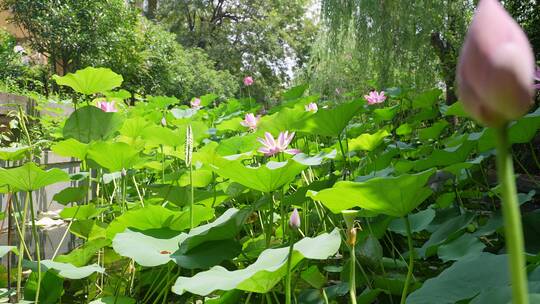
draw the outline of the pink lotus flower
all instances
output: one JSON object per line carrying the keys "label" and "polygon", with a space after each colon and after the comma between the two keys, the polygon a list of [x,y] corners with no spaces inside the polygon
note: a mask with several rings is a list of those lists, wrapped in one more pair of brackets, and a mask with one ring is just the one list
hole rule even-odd
{"label": "pink lotus flower", "polygon": [[503,125],[508,121],[519,118],[529,110],[533,103],[533,93],[534,57],[531,46],[524,32],[497,0],[481,0],[478,6],[467,34],[460,56],[457,71],[458,94],[465,108],[475,119],[488,126],[495,127]]}
{"label": "pink lotus flower", "polygon": [[312,102],[305,106],[305,109],[306,111],[316,113],[318,111],[318,107],[317,104]]}
{"label": "pink lotus flower", "polygon": [[280,133],[276,141],[273,137],[270,132],[265,132],[265,139],[259,138],[258,137],[258,141],[265,147],[261,147],[258,151],[265,154],[267,157],[275,155],[282,152],[293,155],[300,153],[300,150],[296,149],[286,149],[291,142],[294,137],[295,133],[293,131],[290,135],[288,131],[280,132]]}
{"label": "pink lotus flower", "polygon": [[248,76],[244,78],[243,82],[245,86],[250,86],[252,85],[254,81],[252,77],[250,76]]}
{"label": "pink lotus flower", "polygon": [[382,91],[380,93],[374,90],[367,95],[364,95],[364,97],[367,101],[369,105],[372,105],[381,103],[385,101],[387,97],[386,98],[385,93],[386,92]]}
{"label": "pink lotus flower", "polygon": [[194,109],[200,109],[201,107],[201,100],[198,98],[194,98],[190,103],[191,108]]}
{"label": "pink lotus flower", "polygon": [[97,107],[101,109],[104,112],[116,112],[118,111],[115,106],[115,102],[113,101],[109,102],[103,101],[101,101],[97,103]]}
{"label": "pink lotus flower", "polygon": [[260,115],[256,116],[252,113],[249,113],[245,115],[245,119],[239,123],[243,126],[246,127],[247,127],[251,130],[255,130],[256,129],[260,119]]}
{"label": "pink lotus flower", "polygon": [[294,229],[299,229],[301,224],[300,217],[297,209],[295,207],[290,217],[289,224],[290,227]]}

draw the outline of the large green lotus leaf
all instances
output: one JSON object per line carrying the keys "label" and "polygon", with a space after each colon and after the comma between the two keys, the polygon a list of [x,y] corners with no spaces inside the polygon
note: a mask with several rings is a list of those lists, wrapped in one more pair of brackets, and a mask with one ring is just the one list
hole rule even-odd
{"label": "large green lotus leaf", "polygon": [[445,128],[449,125],[449,123],[443,120],[442,120],[435,123],[431,126],[427,128],[419,129],[418,131],[418,135],[421,140],[426,141],[432,139],[437,139]]}
{"label": "large green lotus leaf", "polygon": [[53,145],[51,149],[55,154],[66,157],[74,157],[85,161],[88,149],[88,144],[82,143],[77,140],[72,138],[66,140],[60,141]]}
{"label": "large green lotus leaf", "polygon": [[84,69],[79,70],[74,73],[69,73],[64,76],[53,75],[53,79],[57,82],[58,85],[69,86],[75,91],[87,95],[89,95],[97,93],[110,91],[115,88],[120,86],[122,84],[123,80],[122,76],[113,72],[107,68],[100,68],[88,67]]}
{"label": "large green lotus leaf", "polygon": [[86,242],[80,247],[73,250],[65,255],[60,255],[55,258],[55,261],[59,262],[68,263],[73,265],[77,267],[81,267],[86,265],[95,257],[95,253],[101,249],[111,244],[111,240],[104,238],[98,238]]}
{"label": "large green lotus leaf", "polygon": [[411,133],[412,133],[413,129],[412,125],[408,123],[403,123],[405,124],[401,124],[396,130],[396,134],[402,136],[407,135]]}
{"label": "large green lotus leaf", "polygon": [[307,133],[325,136],[336,137],[340,135],[353,117],[362,110],[363,104],[358,101],[352,101],[352,102],[341,104],[332,109],[321,109],[316,113],[307,117],[304,121],[298,122],[299,130]]}
{"label": "large green lotus leaf", "polygon": [[[540,127],[540,107],[534,112],[527,115],[517,121],[513,122],[509,127],[509,139],[511,144],[522,143],[529,143],[536,135]],[[486,128],[482,133],[470,135],[478,139],[478,148],[480,152],[486,151],[495,147],[495,143],[496,143],[494,130],[490,128]]]}
{"label": "large green lotus leaf", "polygon": [[349,151],[363,150],[364,151],[372,151],[376,148],[383,142],[384,138],[391,135],[387,130],[381,130],[373,134],[369,134],[365,133],[353,139],[349,140]]}
{"label": "large green lotus leaf", "polygon": [[250,208],[239,210],[235,208],[230,208],[224,212],[221,216],[211,223],[191,229],[186,238],[180,246],[179,253],[186,253],[203,243],[213,241],[231,239],[235,237],[242,228],[243,224],[252,211]]}
{"label": "large green lotus leaf", "polygon": [[0,160],[9,161],[21,160],[22,159],[26,156],[26,152],[30,150],[30,147],[26,146],[20,146],[18,147],[0,147]]}
{"label": "large green lotus leaf", "polygon": [[57,193],[53,196],[53,200],[63,205],[68,205],[66,204],[80,202],[85,198],[88,193],[88,189],[84,187],[67,187]]}
{"label": "large green lotus leaf", "polygon": [[465,234],[460,237],[454,240],[447,244],[441,245],[438,249],[438,255],[441,260],[445,262],[455,260],[459,260],[473,257],[480,254],[486,246],[476,237],[470,234]]}
{"label": "large green lotus leaf", "polygon": [[296,99],[302,97],[302,96],[307,89],[308,87],[307,83],[302,85],[299,85],[291,88],[283,93],[282,95],[282,99],[285,101]]}
{"label": "large green lotus leaf", "polygon": [[[173,211],[157,205],[147,205],[146,207],[128,211],[117,217],[110,223],[107,229],[107,237],[112,240],[116,234],[125,231],[126,228],[133,228],[139,230],[145,230],[166,228],[180,232],[190,227],[189,210],[179,211]],[[215,211],[211,208],[195,205],[194,208],[194,225],[197,226],[202,222],[212,219]]]}
{"label": "large green lotus leaf", "polygon": [[199,169],[197,170],[193,170],[191,180],[190,182],[190,172],[185,172],[181,175],[179,181],[178,179],[178,184],[180,187],[184,187],[192,185],[195,187],[205,187],[211,183],[213,179],[213,173],[211,170],[203,169]]}
{"label": "large green lotus leaf", "polygon": [[433,106],[435,104],[442,93],[442,90],[438,89],[431,89],[431,90],[424,92],[417,96],[413,99],[412,104],[413,108],[429,108]]}
{"label": "large green lotus leaf", "polygon": [[135,299],[124,296],[109,296],[101,298],[92,301],[88,304],[136,304],[136,300]]}
{"label": "large green lotus leaf", "polygon": [[54,168],[47,171],[40,169],[35,163],[31,162],[19,167],[8,169],[0,168],[0,185],[7,185],[21,191],[32,191],[37,190],[48,185],[70,180],[68,174],[60,169]]}
{"label": "large green lotus leaf", "polygon": [[220,142],[217,147],[216,152],[220,155],[224,156],[237,154],[254,151],[262,145],[257,141],[258,136],[255,134],[248,134],[250,135],[237,136],[231,137]]}
{"label": "large green lotus leaf", "polygon": [[105,238],[106,236],[106,232],[107,224],[100,221],[96,219],[89,219],[85,220],[80,220],[72,221],[69,229],[71,233],[83,239],[90,241],[98,239]]}
{"label": "large green lotus leaf", "polygon": [[161,229],[154,229],[141,231],[137,230],[127,229],[123,232],[116,234],[112,242],[113,249],[121,256],[129,257],[142,266],[149,267],[153,267],[165,264],[172,260],[171,254],[179,249],[179,243],[183,241],[187,235],[173,230],[163,228]]}
{"label": "large green lotus leaf", "polygon": [[83,143],[90,143],[91,141],[104,140],[110,137],[121,127],[123,120],[120,114],[111,112],[107,113],[96,107],[92,106],[85,106],[74,111],[66,121],[63,130],[63,135],[65,139],[73,138]]}
{"label": "large green lotus leaf", "polygon": [[506,255],[495,255],[488,253],[483,253],[474,257],[458,261],[434,278],[427,280],[420,288],[409,295],[406,302],[410,304],[453,304],[463,300],[471,299],[483,291],[492,288],[504,288],[510,283]]}
{"label": "large green lotus leaf", "polygon": [[303,123],[306,119],[314,115],[310,112],[305,111],[304,107],[295,107],[293,108],[285,108],[275,114],[264,116],[260,119],[256,134],[260,137],[265,133],[263,132],[269,132],[275,136],[284,131],[298,131],[302,129]]}
{"label": "large green lotus leaf", "polygon": [[418,171],[424,170],[429,168],[447,166],[455,164],[464,162],[469,156],[475,145],[474,141],[467,141],[462,144],[455,147],[451,147],[444,149],[438,150],[434,150],[430,156],[420,160],[416,161],[414,165],[414,169]]}
{"label": "large green lotus leaf", "polygon": [[280,105],[273,107],[268,110],[268,114],[273,114],[277,112],[281,111],[286,108],[296,108],[296,107],[300,108],[305,111],[305,106],[309,104],[310,103],[315,103],[319,100],[320,96],[316,95],[310,95],[312,96],[307,96],[282,102]]}
{"label": "large green lotus leaf", "polygon": [[130,145],[122,142],[98,142],[91,145],[88,151],[88,158],[96,162],[97,164],[111,172],[115,172],[131,168],[140,160],[139,155],[139,151],[134,148]]}
{"label": "large green lotus leaf", "polygon": [[176,252],[172,255],[176,264],[183,268],[190,269],[207,269],[210,267],[217,265],[226,260],[231,260],[239,255],[242,251],[242,245],[237,241],[233,239],[227,239],[225,240],[221,240],[205,242],[186,253],[181,253],[180,250]]}
{"label": "large green lotus leaf", "polygon": [[202,96],[200,96],[201,105],[203,106],[207,106],[209,105],[220,96],[217,95],[212,93],[207,94]]}
{"label": "large green lotus leaf", "polygon": [[[432,222],[435,217],[436,213],[433,209],[427,209],[413,214],[410,214],[408,217],[411,228],[411,232],[414,233],[422,231],[427,228],[430,223]],[[388,226],[388,230],[406,236],[407,234],[406,226],[404,218],[397,218],[392,221]]]}
{"label": "large green lotus leaf", "polygon": [[258,167],[246,167],[239,161],[217,157],[211,165],[211,168],[219,175],[225,178],[228,178],[249,188],[263,192],[270,192],[279,188],[292,181],[306,166],[299,163],[293,160],[289,160],[284,162],[276,162],[272,161]]}
{"label": "large green lotus leaf", "polygon": [[440,109],[441,113],[445,116],[469,117],[470,117],[466,112],[463,107],[463,103],[461,102],[456,102],[449,106],[444,105],[440,107]]}
{"label": "large green lotus leaf", "polygon": [[459,236],[462,232],[471,222],[475,218],[474,213],[465,213],[458,216],[454,216],[444,222],[444,223],[437,227],[428,240],[419,250],[420,255],[423,256],[428,257],[435,254],[439,246],[447,240]]}
{"label": "large green lotus leaf", "polygon": [[[100,273],[104,273],[105,269],[96,264],[81,267],[77,267],[71,264],[67,263],[56,262],[51,260],[42,260],[41,263],[42,267],[42,271],[44,272],[50,269],[57,271],[59,276],[69,279],[81,279],[87,277],[96,272]],[[30,262],[36,265],[38,264],[35,262]]]}
{"label": "large green lotus leaf", "polygon": [[373,111],[375,120],[377,122],[387,121],[392,120],[397,113],[399,109],[398,105],[395,106],[382,108],[380,109],[376,109]]}
{"label": "large green lotus leaf", "polygon": [[162,109],[166,109],[171,105],[179,103],[179,101],[176,97],[162,96],[151,96],[147,98],[147,106],[162,110]]}
{"label": "large green lotus leaf", "polygon": [[146,128],[148,128],[151,124],[151,123],[142,117],[135,117],[127,119],[126,119],[123,124],[119,131],[120,134],[125,137],[132,139],[142,136],[142,135]]}
{"label": "large green lotus leaf", "polygon": [[[191,191],[190,187],[183,187],[168,184],[164,185],[153,185],[149,188],[157,198],[161,198],[165,201],[170,202],[177,206],[183,206],[187,205],[191,198]],[[217,191],[214,193],[211,191],[195,189],[194,194],[194,203],[210,207],[211,206],[217,206],[229,197],[222,191]]]}
{"label": "large green lotus leaf", "polygon": [[240,124],[240,122],[244,119],[241,117],[236,116],[238,117],[233,117],[229,119],[223,121],[219,123],[216,127],[217,130],[221,132],[232,131],[244,131],[248,130],[248,129]]}
{"label": "large green lotus leaf", "polygon": [[59,215],[64,219],[73,219],[82,220],[91,219],[96,217],[106,210],[103,208],[97,208],[94,204],[90,203],[86,205],[82,205],[71,207],[66,207],[61,211]]}
{"label": "large green lotus leaf", "polygon": [[141,134],[143,139],[145,139],[148,144],[155,145],[159,145],[175,147],[179,147],[185,143],[185,136],[181,137],[181,134],[170,129],[159,126],[150,126],[144,129]]}
{"label": "large green lotus leaf", "polygon": [[344,210],[350,209],[354,207],[360,207],[375,212],[397,217],[402,217],[406,215],[418,206],[433,193],[426,185],[429,177],[436,171],[432,169],[415,174],[404,174],[397,177],[379,177],[373,178],[364,182],[356,182],[344,181],[336,183],[333,188],[329,188],[318,192],[311,192],[307,194],[315,200],[320,201],[329,209],[334,213],[339,213]]}
{"label": "large green lotus leaf", "polygon": [[[39,297],[39,303],[46,304],[55,304],[60,303],[60,299],[64,291],[64,279],[53,270],[42,272],[41,276],[40,285],[41,291]],[[16,302],[20,304],[26,304],[35,303],[36,295],[38,284],[37,263],[30,265],[32,270],[26,281],[24,288],[24,300]],[[26,261],[22,261],[25,266],[29,265]],[[2,300],[1,290],[0,292],[0,298]],[[1,303],[5,301],[0,300]]]}
{"label": "large green lotus leaf", "polygon": [[[207,271],[201,272],[192,277],[184,277],[180,276],[172,288],[173,292],[180,295],[186,292],[204,296],[209,294],[217,290],[228,290],[237,289],[250,292],[265,293],[269,291],[286,275],[287,269],[287,259],[289,248],[285,247],[277,249],[268,249],[262,252],[257,260],[252,264],[243,269],[230,271],[220,266],[216,266]],[[291,268],[304,259],[324,260],[333,255],[338,251],[341,243],[341,239],[338,228],[329,233],[325,233],[313,238],[304,238],[293,245],[293,255],[291,261]]]}

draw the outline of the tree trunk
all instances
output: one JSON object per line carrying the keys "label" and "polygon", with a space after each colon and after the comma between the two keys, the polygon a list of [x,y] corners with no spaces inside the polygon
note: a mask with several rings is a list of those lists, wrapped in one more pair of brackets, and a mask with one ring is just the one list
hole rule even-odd
{"label": "tree trunk", "polygon": [[434,48],[436,53],[440,60],[441,64],[441,69],[443,78],[445,83],[446,93],[446,104],[451,105],[457,101],[457,97],[455,91],[455,84],[457,60],[456,61],[457,55],[452,45],[446,40],[442,38],[439,32],[435,32],[431,34],[431,43]]}

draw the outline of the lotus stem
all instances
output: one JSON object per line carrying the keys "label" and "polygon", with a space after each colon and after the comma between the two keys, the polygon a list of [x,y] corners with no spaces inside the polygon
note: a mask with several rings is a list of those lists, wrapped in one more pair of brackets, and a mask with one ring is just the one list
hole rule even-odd
{"label": "lotus stem", "polygon": [[189,206],[190,212],[190,228],[193,229],[194,227],[194,209],[193,211],[194,205],[194,195],[193,176],[193,172],[191,164],[189,165],[189,169],[190,189],[190,208]]}
{"label": "lotus stem", "polygon": [[290,229],[290,242],[288,255],[287,262],[287,271],[285,287],[286,304],[291,304],[291,283],[292,275],[291,271],[293,250],[294,244],[294,229]]}
{"label": "lotus stem", "polygon": [[510,145],[508,137],[507,125],[495,129],[497,146],[497,169],[499,182],[501,187],[502,201],[502,210],[504,221],[505,235],[511,279],[512,295],[512,303],[519,304],[528,304],[528,292],[525,257],[524,254],[524,244],[521,217],[516,191],[515,178],[511,154],[509,150]]}
{"label": "lotus stem", "polygon": [[355,274],[356,266],[356,255],[355,251],[356,241],[356,228],[352,227],[351,229],[348,229],[347,236],[348,241],[350,248],[350,265],[349,288],[349,292],[351,300],[351,304],[357,304],[356,295],[356,278]]}
{"label": "lotus stem", "polygon": [[35,301],[34,303],[38,304],[39,302],[40,291],[41,279],[41,256],[40,239],[39,235],[37,231],[37,227],[35,221],[35,217],[33,205],[32,192],[28,191],[27,195],[29,196],[30,204],[30,208],[32,224],[32,232],[35,244],[35,248],[37,257],[37,266],[38,274],[37,285],[36,290]]}
{"label": "lotus stem", "polygon": [[20,236],[19,253],[17,269],[17,285],[16,292],[18,302],[21,298],[21,292],[22,278],[22,261],[24,258],[25,235],[27,217],[29,201],[29,197],[28,194],[25,198],[23,210],[22,220],[20,232]]}
{"label": "lotus stem", "polygon": [[406,278],[403,289],[400,303],[405,304],[408,293],[410,282],[412,278],[414,263],[414,249],[413,245],[411,228],[409,219],[407,214],[404,218],[405,223],[406,227],[407,237],[409,252],[409,259],[408,270]]}

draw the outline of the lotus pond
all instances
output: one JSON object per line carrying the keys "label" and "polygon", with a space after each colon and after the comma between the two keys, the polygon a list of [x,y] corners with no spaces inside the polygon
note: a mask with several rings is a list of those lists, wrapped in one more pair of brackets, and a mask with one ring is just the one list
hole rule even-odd
{"label": "lotus pond", "polygon": [[[22,108],[12,114],[20,131],[16,144],[0,148],[0,192],[6,203],[0,215],[6,235],[0,246],[0,303],[208,303],[287,303],[481,304],[540,303],[540,212],[538,208],[540,108],[533,104],[532,60],[528,70],[500,63],[505,60],[529,59],[519,33],[505,53],[486,59],[474,52],[482,51],[483,22],[504,13],[495,1],[483,0],[484,14],[478,13],[466,41],[458,71],[461,102],[446,104],[441,89],[418,90],[394,87],[331,100],[310,93],[307,85],[295,86],[281,93],[278,102],[271,106],[246,94],[229,100],[210,93],[187,100],[165,96],[137,95],[122,89],[123,77],[107,68],[88,67],[62,76],[52,76],[56,84],[68,93],[70,114],[45,125],[51,138],[37,138],[29,130],[43,123],[27,115]],[[71,159],[77,166],[75,173],[42,164],[43,152]],[[46,212],[36,203],[39,194],[57,184],[67,185],[45,200],[48,207],[52,202],[63,208]],[[487,69],[495,80],[478,83],[470,66]],[[52,242],[44,233],[52,226],[59,227]],[[514,27],[513,21],[504,14],[501,26]],[[248,89],[257,79],[245,77],[244,86]],[[475,60],[485,60],[482,65],[475,66]],[[497,96],[516,98],[509,101]]]}

